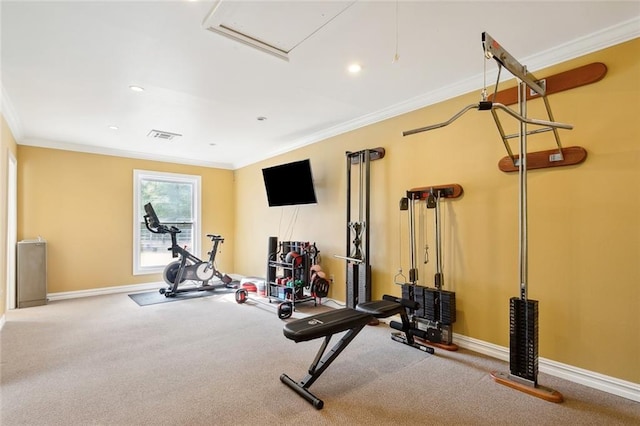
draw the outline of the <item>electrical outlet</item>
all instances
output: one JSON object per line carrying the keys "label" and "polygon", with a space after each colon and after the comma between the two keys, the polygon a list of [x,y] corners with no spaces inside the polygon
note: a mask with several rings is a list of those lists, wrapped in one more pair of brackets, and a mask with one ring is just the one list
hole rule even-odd
{"label": "electrical outlet", "polygon": [[333,283],[334,281],[334,275],[332,274],[330,274],[329,279],[330,277],[330,282]]}

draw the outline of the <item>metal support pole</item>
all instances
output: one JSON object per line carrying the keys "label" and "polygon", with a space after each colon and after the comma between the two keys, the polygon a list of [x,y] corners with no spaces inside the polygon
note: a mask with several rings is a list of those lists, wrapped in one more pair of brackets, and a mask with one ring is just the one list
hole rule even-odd
{"label": "metal support pole", "polygon": [[[371,156],[369,148],[363,151],[364,158],[365,178],[364,192],[361,191],[360,195],[365,201],[364,209],[365,211],[365,216],[364,223],[365,227],[364,231],[365,244],[364,259],[368,269],[370,266],[370,188],[371,184],[370,173],[370,158]],[[366,300],[361,299],[360,302],[369,301],[370,296],[365,299]],[[368,290],[370,293],[370,282],[367,283]],[[369,273],[367,271],[368,281],[370,280]]]}
{"label": "metal support pole", "polygon": [[440,194],[437,190],[433,194],[436,202],[435,207],[435,232],[436,254],[436,272],[435,285],[438,290],[442,289],[443,278],[442,273],[442,239],[441,232],[440,209]]}
{"label": "metal support pole", "polygon": [[[351,152],[347,152],[345,158],[346,156],[346,180],[347,184],[346,197],[346,222],[348,226],[351,220],[351,157]],[[351,251],[351,244],[349,227],[347,226],[346,238],[346,242],[345,253],[349,254]],[[349,271],[347,270],[347,275]],[[348,269],[348,264],[347,265],[347,269]]]}
{"label": "metal support pole", "polygon": [[[526,301],[528,296],[527,292],[528,276],[528,235],[527,231],[528,227],[527,202],[527,135],[526,122],[522,121],[520,124],[519,187],[519,237],[520,298]],[[519,98],[520,114],[526,118],[527,111],[526,100],[526,95],[527,85],[523,82],[519,80]]]}
{"label": "metal support pole", "polygon": [[415,200],[412,194],[409,198],[409,207],[408,211],[409,215],[409,228],[410,250],[410,261],[409,280],[412,284],[416,284],[418,277],[418,271],[416,267],[416,249],[415,226]]}

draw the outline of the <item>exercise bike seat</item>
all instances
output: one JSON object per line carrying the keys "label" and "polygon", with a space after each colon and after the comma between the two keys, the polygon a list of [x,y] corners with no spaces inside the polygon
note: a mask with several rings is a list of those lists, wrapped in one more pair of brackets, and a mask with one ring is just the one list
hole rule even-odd
{"label": "exercise bike seat", "polygon": [[370,315],[376,318],[384,318],[405,312],[405,308],[402,304],[395,301],[385,300],[374,300],[376,301],[365,302],[361,303],[356,306],[356,310],[363,313]]}
{"label": "exercise bike seat", "polygon": [[372,316],[368,313],[360,312],[349,308],[345,308],[326,312],[289,322],[284,326],[283,330],[284,336],[297,343],[331,335],[365,325],[372,320]]}

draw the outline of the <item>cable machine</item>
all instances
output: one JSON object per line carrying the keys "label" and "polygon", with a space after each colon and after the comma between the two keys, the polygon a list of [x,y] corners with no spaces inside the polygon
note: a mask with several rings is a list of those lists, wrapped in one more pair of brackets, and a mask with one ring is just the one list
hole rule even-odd
{"label": "cable machine", "polygon": [[[347,281],[346,286],[346,303],[347,307],[354,309],[358,303],[371,301],[370,232],[370,165],[371,161],[383,158],[385,154],[384,148],[376,148],[363,150],[356,152],[346,152],[347,200],[346,218],[347,222],[346,237],[346,256],[333,255],[347,261],[346,272]],[[357,185],[355,196],[357,202],[355,206],[352,194],[352,170],[353,166],[357,166]]]}
{"label": "cable machine", "polygon": [[[410,260],[409,283],[395,283],[402,285],[402,298],[414,301],[418,304],[418,309],[410,310],[412,332],[429,344],[447,350],[454,351],[459,348],[452,342],[453,332],[453,324],[456,320],[456,304],[454,292],[443,289],[444,282],[443,267],[441,218],[440,203],[442,198],[457,198],[462,195],[462,187],[456,184],[416,188],[407,191],[407,196],[400,200],[400,211],[408,211]],[[415,223],[416,221],[415,210],[421,206],[434,210],[435,247],[436,261],[434,279],[434,287],[430,287],[419,285],[419,276],[416,259],[417,255]],[[428,260],[428,245],[425,249],[425,264]]]}
{"label": "cable machine", "polygon": [[[549,156],[548,162],[565,162],[563,151],[557,129],[572,129],[572,125],[555,122],[546,96],[545,89],[533,75],[488,34],[484,31],[482,38],[485,60],[495,59],[498,65],[498,77],[495,88],[496,94],[502,66],[518,78],[518,98],[519,112],[514,111],[503,104],[487,100],[486,86],[483,88],[481,102],[468,105],[448,120],[441,123],[403,132],[403,136],[410,135],[447,126],[471,109],[486,110],[490,111],[510,157],[518,169],[519,179],[519,255],[520,295],[510,299],[510,373],[495,372],[491,374],[494,380],[499,383],[552,402],[563,402],[563,397],[559,392],[539,385],[537,380],[538,368],[538,301],[528,299],[528,246],[527,221],[527,136],[552,131],[558,148],[558,153]],[[520,153],[518,157],[514,156],[506,141],[514,135],[505,135],[496,110],[502,110],[519,122],[518,136]],[[543,99],[549,119],[545,120],[527,118],[527,90],[534,92]],[[533,130],[528,130],[527,125],[540,126]]]}

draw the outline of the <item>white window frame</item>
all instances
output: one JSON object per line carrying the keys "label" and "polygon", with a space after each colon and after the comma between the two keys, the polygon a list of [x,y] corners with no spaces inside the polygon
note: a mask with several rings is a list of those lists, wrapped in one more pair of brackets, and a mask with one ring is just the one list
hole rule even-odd
{"label": "white window frame", "polygon": [[143,209],[140,198],[140,183],[144,180],[161,180],[169,182],[189,183],[193,185],[192,200],[192,210],[196,216],[192,218],[194,224],[193,247],[189,247],[189,251],[197,257],[201,258],[201,176],[197,175],[192,175],[134,169],[133,182],[133,275],[139,275],[160,273],[164,270],[164,266],[144,267],[140,265],[140,231],[144,225],[144,216]]}

